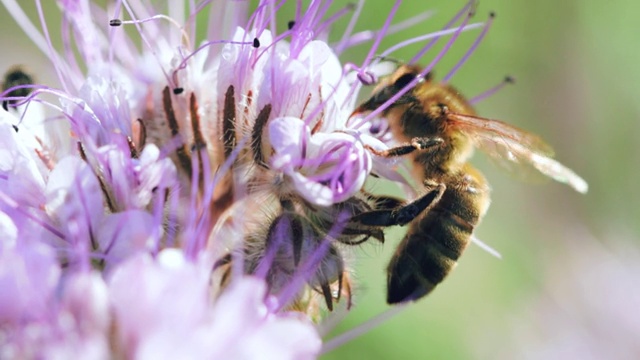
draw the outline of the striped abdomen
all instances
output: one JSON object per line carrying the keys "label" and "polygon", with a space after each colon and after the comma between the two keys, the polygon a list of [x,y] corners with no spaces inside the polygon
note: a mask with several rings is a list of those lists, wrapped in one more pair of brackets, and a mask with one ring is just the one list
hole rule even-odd
{"label": "striped abdomen", "polygon": [[[414,220],[402,242],[399,246],[388,267],[388,287],[387,302],[391,304],[415,300],[428,294],[455,266],[459,257],[470,242],[473,230],[487,210],[489,202],[489,190],[481,175],[473,176],[467,173],[460,173],[444,182],[446,188],[440,200],[429,210]],[[475,175],[475,171],[470,171]]]}

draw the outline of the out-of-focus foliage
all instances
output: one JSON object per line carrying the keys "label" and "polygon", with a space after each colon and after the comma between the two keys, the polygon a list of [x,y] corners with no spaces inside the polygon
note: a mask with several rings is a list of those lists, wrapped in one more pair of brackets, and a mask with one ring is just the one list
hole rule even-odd
{"label": "out-of-focus foliage", "polygon": [[[475,54],[452,80],[462,93],[472,96],[497,83],[507,74],[516,77],[517,83],[477,105],[481,116],[503,120],[538,134],[554,147],[559,160],[582,175],[590,184],[589,194],[582,196],[559,184],[521,181],[493,166],[478,154],[474,160],[483,170],[493,187],[492,206],[477,232],[478,237],[500,251],[504,259],[498,260],[472,244],[463,256],[457,268],[434,293],[367,334],[326,355],[325,359],[359,358],[398,359],[515,358],[528,352],[543,356],[535,346],[554,343],[555,329],[539,327],[550,322],[526,323],[535,318],[557,316],[530,304],[549,298],[551,276],[565,277],[564,281],[589,281],[588,276],[607,277],[606,267],[597,267],[596,273],[581,275],[564,268],[565,258],[581,256],[581,242],[601,241],[607,248],[612,235],[636,248],[640,241],[640,193],[635,188],[640,178],[640,143],[635,139],[640,129],[640,47],[635,39],[640,27],[633,17],[640,6],[628,1],[603,3],[598,1],[510,1],[486,0],[480,2],[476,19],[484,21],[489,11],[497,11],[495,23]],[[357,253],[360,284],[356,309],[335,331],[341,332],[385,310],[384,299],[385,266],[403,232],[399,229],[382,248],[371,246]],[[384,47],[421,32],[438,29],[463,5],[464,1],[403,1],[397,18],[406,18],[431,7],[438,13],[424,24],[385,39]],[[465,33],[438,67],[440,76],[444,76],[475,38],[476,33]],[[384,1],[367,1],[361,25],[381,24],[391,5]],[[520,327],[542,334],[528,344],[520,333],[514,333],[515,323]],[[416,47],[399,51],[394,57],[407,60],[416,52]],[[601,325],[611,332],[621,331],[608,321]],[[517,338],[521,350],[510,352],[512,342]],[[582,312],[597,311],[602,307],[581,306]],[[629,306],[614,300],[604,306]],[[427,64],[434,55],[432,51],[421,63]],[[603,341],[600,347],[612,346]]]}
{"label": "out-of-focus foliage", "polygon": [[[549,295],[549,283],[554,276],[580,281],[580,276],[561,269],[570,249],[572,257],[580,257],[582,236],[602,242],[607,248],[610,235],[636,249],[640,238],[640,193],[636,188],[640,178],[640,143],[636,138],[640,131],[640,54],[637,38],[640,28],[636,19],[640,6],[632,1],[603,2],[594,0],[540,1],[516,0],[510,1],[482,0],[475,19],[485,20],[489,11],[496,11],[497,17],[493,27],[475,54],[452,80],[462,93],[473,96],[496,84],[507,74],[516,77],[517,83],[478,105],[481,116],[500,119],[538,134],[554,146],[559,160],[583,176],[590,183],[590,192],[584,197],[557,183],[534,184],[520,181],[496,168],[479,155],[474,160],[483,170],[493,187],[493,202],[488,214],[478,229],[477,236],[501,252],[504,259],[498,260],[472,244],[463,257],[457,269],[434,293],[370,332],[325,355],[324,359],[452,359],[509,357],[513,339],[518,336],[519,353],[536,353],[535,347],[546,340],[539,337],[529,343],[513,331],[515,322],[524,327],[542,325],[544,321],[528,324],[531,319],[554,315],[530,304]],[[339,334],[385,310],[385,267],[404,229],[390,231],[386,245],[365,245],[354,253],[357,263],[356,308],[332,333]],[[23,34],[5,11],[0,16],[1,70],[19,62],[30,67],[42,82],[52,82],[55,76],[46,59]],[[382,49],[413,36],[439,29],[465,2],[405,0],[395,18],[401,20],[427,10],[437,10],[435,16],[422,24],[383,39]],[[381,26],[391,6],[387,0],[368,0],[356,29],[375,29]],[[463,35],[435,71],[442,76],[452,67],[476,37],[476,31]],[[396,59],[408,60],[419,48],[415,45],[393,54]],[[369,46],[363,46],[345,53],[350,60],[362,59]],[[555,329],[537,328],[551,342]],[[294,1],[289,1],[283,10],[293,14]],[[423,65],[431,61],[432,52],[424,56]],[[607,277],[605,269],[590,276]],[[344,21],[336,26],[336,34],[346,26]],[[336,10],[347,1],[339,0],[333,5]],[[599,307],[585,307],[583,311],[598,311]],[[613,300],[608,306],[619,305]]]}

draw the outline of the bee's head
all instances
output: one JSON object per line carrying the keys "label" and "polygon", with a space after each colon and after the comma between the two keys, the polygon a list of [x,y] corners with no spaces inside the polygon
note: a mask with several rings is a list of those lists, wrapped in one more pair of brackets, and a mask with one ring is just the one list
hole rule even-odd
{"label": "bee's head", "polygon": [[[417,65],[408,65],[400,65],[396,71],[390,75],[382,79],[373,91],[372,96],[358,107],[353,114],[356,114],[374,110],[382,106],[397,93],[410,86],[415,86],[413,83],[420,75],[422,68]],[[397,105],[411,102],[413,98],[412,92],[410,89],[396,101],[386,106],[384,110],[389,109]],[[431,80],[431,73],[428,73],[427,75],[419,79],[418,83]]]}

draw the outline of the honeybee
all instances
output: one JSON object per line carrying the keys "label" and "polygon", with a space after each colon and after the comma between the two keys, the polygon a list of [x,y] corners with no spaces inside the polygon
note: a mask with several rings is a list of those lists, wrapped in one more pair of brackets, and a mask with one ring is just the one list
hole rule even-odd
{"label": "honeybee", "polygon": [[[27,73],[21,66],[14,66],[5,73],[2,85],[2,93],[16,86],[29,85],[34,83],[32,76]],[[31,93],[31,88],[20,88],[10,92],[5,95],[7,97],[25,97]],[[9,106],[13,106],[16,102],[15,100],[4,100],[1,105],[5,111],[9,111]]]}
{"label": "honeybee", "polygon": [[429,73],[421,78],[421,68],[414,65],[402,65],[389,77],[381,81],[370,98],[354,110],[354,115],[374,111],[405,88],[413,86],[382,111],[381,116],[387,120],[393,138],[402,145],[383,151],[368,149],[376,155],[386,157],[407,156],[412,164],[412,175],[424,187],[424,194],[412,203],[392,210],[377,210],[357,215],[353,220],[368,225],[385,226],[410,224],[408,231],[391,260],[387,270],[387,303],[393,304],[420,299],[433,290],[455,266],[459,258],[471,240],[474,229],[487,211],[490,201],[490,189],[484,176],[467,161],[476,147],[501,160],[529,165],[555,180],[566,183],[583,194],[587,191],[587,183],[572,171],[551,158],[552,149],[538,137],[500,121],[478,117],[469,102],[454,88],[448,84],[434,81]]}

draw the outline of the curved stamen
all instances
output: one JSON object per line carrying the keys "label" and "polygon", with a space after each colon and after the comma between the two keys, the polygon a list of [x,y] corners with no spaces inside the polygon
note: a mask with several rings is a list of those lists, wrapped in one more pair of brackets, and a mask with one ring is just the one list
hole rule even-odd
{"label": "curved stamen", "polygon": [[314,20],[318,12],[320,4],[320,1],[312,1],[310,5],[307,8],[304,15],[299,20],[299,22],[295,28],[297,30],[293,32],[290,47],[290,52],[295,59],[297,56],[313,37],[313,26]]}
{"label": "curved stamen", "polygon": [[[390,54],[409,45],[419,42],[430,39],[436,40],[442,36],[458,33],[459,29],[446,29],[433,33],[427,34],[403,41],[393,46],[386,50],[381,54],[374,57],[374,60],[382,60],[391,61],[388,57]],[[361,84],[365,85],[371,85],[378,81],[374,73],[367,71],[365,67],[359,67],[356,65],[348,62],[345,66],[345,74],[349,71],[356,71],[357,77]],[[343,103],[343,107],[347,105],[349,97],[353,95],[359,88],[360,84],[353,84],[349,94]],[[482,26],[482,23],[474,23],[464,26],[463,31],[468,31]]]}
{"label": "curved stamen", "polygon": [[[354,71],[358,80],[364,85],[368,85],[367,86],[375,84],[378,80],[376,76],[373,72],[369,71],[362,67],[360,67],[353,63],[346,63],[343,67],[343,74],[346,74],[352,71]],[[345,98],[345,104],[347,101]]]}
{"label": "curved stamen", "polygon": [[493,86],[493,87],[470,99],[469,103],[473,105],[495,94],[504,87],[509,84],[515,84],[515,80],[512,76],[507,76],[497,85]]}
{"label": "curved stamen", "polygon": [[189,36],[185,30],[177,21],[170,17],[162,14],[158,14],[145,19],[127,20],[121,20],[116,18],[109,21],[109,25],[113,27],[118,27],[124,25],[144,24],[145,23],[158,20],[165,20],[180,30],[183,39],[187,48],[191,48]]}
{"label": "curved stamen", "polygon": [[443,48],[427,67],[425,68],[408,84],[380,106],[369,114],[363,119],[363,122],[368,121],[379,114],[418,84],[426,76],[448,51],[456,40],[474,13],[468,13],[464,20],[458,29]]}
{"label": "curved stamen", "polygon": [[16,85],[6,89],[0,93],[0,102],[10,102],[12,106],[19,106],[29,102],[24,100],[28,98],[25,96],[6,96],[12,93],[24,89],[29,91],[26,92],[31,93],[33,89],[39,89],[45,87],[41,85],[27,84],[22,84],[20,85]]}
{"label": "curved stamen", "polygon": [[180,63],[172,73],[171,77],[176,87],[173,89],[179,88],[179,83],[177,75],[178,71],[185,69],[187,67],[187,63],[191,58],[204,49],[213,45],[224,44],[247,45],[251,45],[253,42],[244,42],[224,40],[216,40],[212,41],[208,41],[203,44],[196,49],[187,56],[183,56],[183,60]]}
{"label": "curved stamen", "polygon": [[64,51],[68,64],[72,71],[80,75],[82,72],[74,54],[73,50],[71,45],[73,41],[71,38],[71,29],[72,27],[69,21],[69,17],[63,15],[62,19],[62,23],[61,27],[62,31],[61,38],[62,36],[62,43]]}
{"label": "curved stamen", "polygon": [[266,8],[270,3],[267,1],[260,1],[260,3],[248,20],[245,29],[255,29],[256,33],[255,38],[259,38],[262,33],[266,28],[266,25],[263,24],[264,13]]}
{"label": "curved stamen", "polygon": [[[388,35],[394,34],[399,32],[410,27],[421,23],[433,16],[434,12],[432,11],[427,11],[400,22],[392,25],[386,30],[385,34]],[[376,37],[381,30],[367,30],[359,32],[351,36],[346,47],[349,48],[354,47],[366,42],[370,41]]]}
{"label": "curved stamen", "polygon": [[384,322],[397,315],[408,307],[408,303],[402,303],[404,304],[399,304],[386,310],[380,314],[349,330],[325,342],[322,347],[321,353],[327,353],[360,336],[377,327]]}
{"label": "curved stamen", "polygon": [[320,34],[324,33],[330,26],[345,15],[354,10],[354,4],[348,4],[342,8],[332,15],[326,20],[321,23],[317,28],[316,33]]}
{"label": "curved stamen", "polygon": [[[464,14],[475,4],[475,0],[470,0],[448,23],[444,26],[443,30],[449,29],[452,25],[456,23],[460,18]],[[426,52],[430,50],[433,45],[437,42],[439,38],[434,38],[419,52],[407,63],[412,64],[417,62]]]}
{"label": "curved stamen", "polygon": [[[23,10],[21,6],[14,0],[0,0],[8,11],[11,16],[22,29],[29,38],[49,59],[57,70],[61,66],[61,56],[48,44],[47,39],[35,26]],[[64,81],[60,81],[64,84]]]}
{"label": "curved stamen", "polygon": [[151,43],[145,34],[141,26],[141,23],[137,22],[137,20],[133,11],[133,10],[127,1],[121,2],[129,14],[132,19],[132,23],[137,29],[141,39],[145,45],[149,50],[153,56],[165,77],[167,82],[173,86],[170,87],[175,88],[176,86],[172,82],[172,80],[170,76],[164,68],[161,60],[156,50],[156,47],[152,46]]}
{"label": "curved stamen", "polygon": [[[387,57],[394,52],[407,46],[412,44],[426,40],[433,39],[437,39],[444,36],[456,33],[459,29],[445,29],[436,32],[423,35],[406,40],[399,43],[389,48],[379,55],[377,56],[378,58],[388,60]],[[466,31],[478,28],[484,25],[482,23],[472,23],[464,27],[463,31]]]}
{"label": "curved stamen", "polygon": [[355,10],[339,43],[334,47],[334,51],[335,51],[337,55],[341,54],[345,49],[349,47],[349,40],[359,17],[364,4],[364,0],[359,0],[355,8]]}
{"label": "curved stamen", "polygon": [[[390,26],[392,19],[400,5],[401,0],[397,0],[388,15],[381,29],[377,33],[376,38],[360,68],[363,69],[368,67],[371,62],[375,57],[375,53],[379,46],[382,39],[386,33]],[[348,94],[346,98],[348,99],[352,97],[361,85],[356,82],[352,85]],[[346,100],[343,104],[343,107],[346,103]]]}
{"label": "curved stamen", "polygon": [[51,40],[46,22],[44,17],[44,13],[41,2],[40,0],[37,0],[36,3],[37,10],[43,30],[43,34],[46,40],[47,48],[51,59],[55,59],[59,61],[53,61],[54,68],[63,87],[68,93],[69,89],[63,75],[63,70],[60,65],[67,65],[60,58],[56,51],[53,49],[53,45]]}
{"label": "curved stamen", "polygon": [[397,0],[388,15],[383,26],[378,32],[378,34],[365,59],[362,66],[363,68],[368,66],[374,58],[378,48],[383,38],[390,26],[392,20],[401,2],[400,0]]}
{"label": "curved stamen", "polygon": [[465,54],[459,61],[442,80],[443,83],[447,83],[462,65],[466,62],[482,40],[488,31],[495,18],[495,13],[491,12],[489,18],[485,25],[483,29],[474,42]]}
{"label": "curved stamen", "polygon": [[[290,35],[294,33],[293,30],[288,30],[276,36],[271,43],[266,46],[260,46],[261,51],[259,51],[257,55],[255,57],[251,65],[251,68],[255,68],[259,59],[265,54],[274,48],[278,43],[279,42]],[[292,53],[292,57],[294,57],[293,55]]]}
{"label": "curved stamen", "polygon": [[[84,100],[76,98],[61,90],[50,88],[51,87],[33,85],[34,90],[26,97],[25,97],[20,101],[15,103],[16,107],[33,101],[41,103],[58,111],[71,121],[72,124],[77,125],[76,131],[83,130],[87,130],[83,123],[75,120],[72,115],[67,113],[62,107],[51,102],[37,99],[37,96],[43,93],[51,94],[61,99],[67,100],[76,106],[90,116],[92,120],[94,120],[96,124],[101,124],[100,120],[92,110],[86,106],[86,104]],[[22,123],[26,110],[22,115],[19,123]],[[83,139],[86,141],[89,139]]]}

